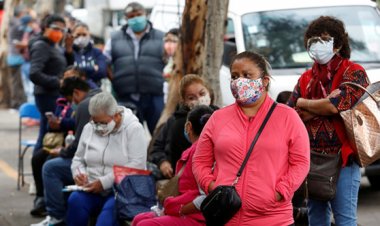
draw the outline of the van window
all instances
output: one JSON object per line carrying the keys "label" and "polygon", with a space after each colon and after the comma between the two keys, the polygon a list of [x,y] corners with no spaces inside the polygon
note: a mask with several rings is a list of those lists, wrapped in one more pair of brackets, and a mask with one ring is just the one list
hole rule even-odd
{"label": "van window", "polygon": [[270,62],[273,69],[309,67],[312,62],[304,46],[303,41],[304,33],[309,23],[321,15],[335,16],[344,22],[350,38],[351,56],[351,60],[362,63],[380,63],[380,20],[378,12],[374,8],[363,6],[348,6],[344,7],[328,7],[301,9],[260,12],[247,14],[242,17],[242,25],[246,50],[256,51],[266,56]]}
{"label": "van window", "polygon": [[227,22],[227,26],[224,39],[224,49],[222,62],[225,66],[229,67],[230,64],[232,59],[237,53],[236,43],[235,38],[235,28],[233,22],[234,21],[230,18],[228,18]]}
{"label": "van window", "polygon": [[227,21],[227,25],[226,30],[225,37],[227,40],[234,41],[235,37],[235,28],[233,22],[234,21],[230,18],[228,18]]}

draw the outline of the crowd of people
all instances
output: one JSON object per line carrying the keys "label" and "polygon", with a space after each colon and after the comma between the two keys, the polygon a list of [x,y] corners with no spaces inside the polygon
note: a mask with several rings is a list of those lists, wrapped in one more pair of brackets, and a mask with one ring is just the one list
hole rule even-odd
{"label": "crowd of people", "polygon": [[[2,75],[8,83],[7,90],[2,91],[10,95],[2,99],[0,104],[17,109],[25,102],[34,102],[41,115],[37,145],[33,151],[32,164],[36,195],[30,215],[47,218],[32,226],[88,225],[91,219],[101,226],[121,225],[115,210],[114,165],[144,170],[152,163],[156,180],[178,177],[178,195],[165,198],[157,207],[159,211],[140,213],[130,223],[137,226],[164,225],[207,225],[201,210],[202,200],[220,185],[234,185],[242,201],[242,206],[226,225],[295,225],[295,216],[305,200],[309,225],[330,225],[332,211],[336,225],[352,226],[357,225],[356,213],[360,180],[359,167],[352,156],[353,150],[348,144],[339,112],[350,109],[364,93],[360,90],[341,83],[348,81],[367,87],[369,83],[365,70],[361,66],[350,61],[349,38],[342,22],[326,15],[316,19],[307,28],[304,38],[304,45],[314,62],[311,69],[302,74],[286,104],[277,103],[268,95],[271,80],[270,65],[262,55],[248,51],[237,54],[230,65],[231,91],[236,101],[230,106],[215,106],[213,91],[200,75],[192,74],[185,75],[180,82],[178,93],[180,100],[175,111],[163,125],[155,128],[166,101],[165,94],[173,65],[173,58],[180,35],[177,27],[165,34],[153,27],[143,6],[136,1],[127,5],[124,11],[127,24],[111,34],[103,49],[97,48],[90,35],[90,29],[86,24],[58,15],[48,15],[39,20],[33,11],[21,5],[16,7],[8,32],[7,75]],[[335,196],[332,200],[294,197],[309,173],[311,152],[341,155],[342,163]],[[236,180],[236,175],[262,123],[266,123],[241,174]],[[102,90],[102,82],[105,78],[112,82],[112,93]],[[47,137],[62,137],[56,146],[49,146]],[[63,187],[77,184],[78,191],[63,193]],[[144,127],[145,121],[152,138],[150,145]],[[268,121],[264,120],[271,108],[275,108]],[[62,138],[72,134],[76,137],[71,141]],[[31,96],[30,84],[34,84]]]}

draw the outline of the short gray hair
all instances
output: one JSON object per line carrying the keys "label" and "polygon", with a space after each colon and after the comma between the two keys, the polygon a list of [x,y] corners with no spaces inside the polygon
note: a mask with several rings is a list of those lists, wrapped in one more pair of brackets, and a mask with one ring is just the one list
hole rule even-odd
{"label": "short gray hair", "polygon": [[106,92],[100,92],[91,98],[89,104],[89,112],[91,116],[95,116],[104,113],[110,116],[111,116],[115,115],[118,111],[118,107],[117,103],[115,99],[110,93]]}

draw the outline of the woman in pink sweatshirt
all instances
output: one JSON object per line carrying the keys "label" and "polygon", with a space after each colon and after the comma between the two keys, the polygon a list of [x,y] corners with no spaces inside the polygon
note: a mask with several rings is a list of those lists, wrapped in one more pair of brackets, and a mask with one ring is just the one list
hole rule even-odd
{"label": "woman in pink sweatshirt", "polygon": [[192,159],[197,145],[197,141],[201,132],[207,121],[210,117],[214,110],[208,106],[203,105],[199,105],[189,112],[185,126],[185,130],[184,133],[187,140],[192,143],[192,146],[182,153],[181,158],[177,161],[176,173],[179,177],[178,183],[179,195],[174,197],[167,197],[164,201],[164,215],[160,216],[153,212],[143,213],[136,216],[132,222],[132,226],[164,226],[168,225],[185,226],[205,226],[205,221],[200,211],[199,211],[201,203],[205,196],[200,191],[192,171]]}
{"label": "woman in pink sweatshirt", "polygon": [[[259,138],[236,186],[237,191],[242,201],[242,207],[226,225],[285,226],[294,224],[291,200],[293,195],[305,178],[309,170],[310,156],[308,134],[302,121],[294,110],[282,104],[278,104]],[[269,65],[263,57],[253,52],[243,52],[234,57],[230,68],[231,72],[231,90],[237,102],[217,111],[216,111],[209,120],[201,134],[193,160],[193,172],[201,189],[209,193],[218,185],[231,185],[234,180],[252,141],[270,108],[274,101],[267,94],[269,86],[270,76],[268,70]]]}

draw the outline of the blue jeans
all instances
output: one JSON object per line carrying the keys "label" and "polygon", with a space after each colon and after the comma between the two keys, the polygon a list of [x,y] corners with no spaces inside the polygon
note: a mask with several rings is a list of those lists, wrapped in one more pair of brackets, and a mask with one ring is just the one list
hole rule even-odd
{"label": "blue jeans", "polygon": [[66,185],[70,185],[74,183],[71,171],[71,164],[72,160],[59,157],[46,161],[43,167],[43,181],[45,192],[44,192],[46,207],[48,215],[52,216],[57,219],[62,219],[65,217],[66,209],[64,193],[62,192],[62,188]]}
{"label": "blue jeans", "polygon": [[307,204],[308,206],[309,226],[326,226],[331,224],[330,219],[332,209],[334,216],[336,226],[357,226],[357,210],[358,194],[360,183],[361,175],[359,166],[354,162],[349,166],[347,166],[341,169],[340,175],[337,184],[337,189],[335,198],[329,202],[325,202],[309,199]]}
{"label": "blue jeans", "polygon": [[35,153],[42,148],[42,144],[43,138],[47,131],[48,125],[48,121],[46,116],[45,115],[46,112],[55,112],[56,104],[56,99],[59,97],[57,96],[45,94],[40,94],[42,95],[35,95],[35,102],[38,109],[41,115],[39,133],[36,146],[35,147],[33,153]]}
{"label": "blue jeans", "polygon": [[149,130],[151,134],[153,134],[156,124],[158,121],[160,117],[162,111],[164,107],[164,100],[163,95],[157,95],[141,94],[139,100],[137,101],[129,97],[125,99],[125,98],[120,101],[125,102],[129,102],[134,104],[137,108],[137,116],[142,124],[146,120],[147,124]]}
{"label": "blue jeans", "polygon": [[97,219],[96,226],[114,226],[118,225],[115,212],[114,210],[115,202],[114,194],[112,193],[107,196],[103,196],[99,194],[88,193],[78,191],[80,192],[74,192],[70,195],[68,203],[67,222],[67,226],[77,226],[82,225],[84,226],[88,224],[89,217],[101,211]]}

